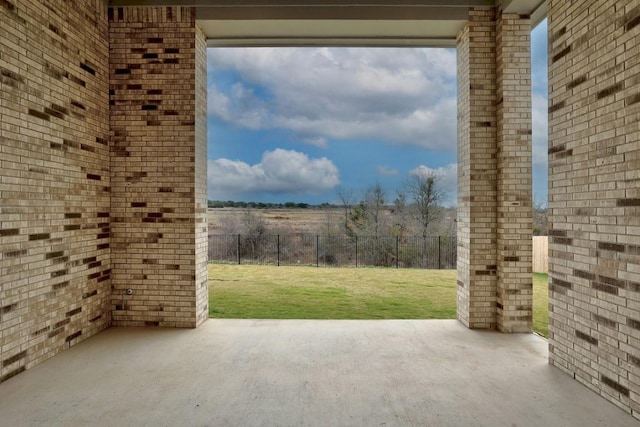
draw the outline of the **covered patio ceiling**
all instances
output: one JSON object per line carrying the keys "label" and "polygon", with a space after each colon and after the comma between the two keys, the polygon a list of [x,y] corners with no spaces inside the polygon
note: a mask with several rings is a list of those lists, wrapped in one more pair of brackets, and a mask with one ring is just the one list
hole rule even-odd
{"label": "covered patio ceiling", "polygon": [[[301,1],[289,0],[201,0],[189,1],[167,0],[109,0],[109,6],[196,6],[198,21],[207,38],[209,47],[240,46],[366,46],[376,47],[393,46],[455,47],[456,36],[467,20],[469,7],[492,6],[501,0],[314,0]],[[502,0],[504,12],[531,15],[534,27],[546,16],[546,0]]]}

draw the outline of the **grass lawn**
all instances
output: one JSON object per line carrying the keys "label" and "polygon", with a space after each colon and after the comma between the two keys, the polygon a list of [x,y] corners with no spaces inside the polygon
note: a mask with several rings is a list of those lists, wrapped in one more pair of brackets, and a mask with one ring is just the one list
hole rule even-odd
{"label": "grass lawn", "polygon": [[[209,284],[210,316],[218,318],[316,319],[454,319],[456,314],[456,270],[427,270],[415,269],[284,267],[249,265],[229,265],[209,264]],[[546,275],[535,274],[534,279],[534,330],[546,336],[548,319],[547,308]]]}
{"label": "grass lawn", "polygon": [[533,327],[534,331],[546,337],[548,336],[548,321],[549,317],[548,312],[548,275],[543,273],[533,273]]}

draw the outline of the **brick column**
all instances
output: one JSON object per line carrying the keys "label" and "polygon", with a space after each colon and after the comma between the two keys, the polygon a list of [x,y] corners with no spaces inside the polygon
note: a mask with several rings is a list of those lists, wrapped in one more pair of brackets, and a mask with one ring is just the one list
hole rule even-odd
{"label": "brick column", "polygon": [[497,231],[496,208],[497,165],[496,156],[496,58],[495,41],[496,37],[495,8],[470,10],[469,21],[458,36],[457,44],[458,56],[458,267],[458,292],[457,307],[458,319],[469,328],[496,328],[496,286],[497,278],[496,245]]}
{"label": "brick column", "polygon": [[532,134],[531,113],[530,20],[528,16],[498,13],[496,38],[497,54],[496,58],[497,70],[497,221],[497,261],[498,271],[497,294],[497,311],[498,329],[504,332],[531,332],[532,322],[532,217],[531,144]]}
{"label": "brick column", "polygon": [[[204,35],[195,24],[195,9],[178,7],[135,8],[109,8],[110,34],[110,95],[112,215],[111,241],[112,261],[112,316],[114,325],[131,325],[195,327],[207,318],[206,219],[206,50]],[[132,289],[133,295],[126,295],[125,289]]]}
{"label": "brick column", "polygon": [[469,328],[497,328],[505,332],[527,332],[531,330],[532,297],[531,290],[531,119],[529,18],[516,15],[503,15],[494,8],[480,8],[470,10],[469,21],[458,37],[458,318]]}

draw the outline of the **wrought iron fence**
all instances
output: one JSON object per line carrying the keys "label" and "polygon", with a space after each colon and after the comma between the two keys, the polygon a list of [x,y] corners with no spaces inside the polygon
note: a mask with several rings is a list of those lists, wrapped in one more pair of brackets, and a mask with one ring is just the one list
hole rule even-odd
{"label": "wrought iron fence", "polygon": [[380,266],[400,268],[455,269],[457,252],[455,237],[445,236],[422,237],[418,236],[403,237],[389,236],[360,236],[354,237],[307,234],[259,235],[209,235],[208,262],[217,263],[331,266],[344,267]]}

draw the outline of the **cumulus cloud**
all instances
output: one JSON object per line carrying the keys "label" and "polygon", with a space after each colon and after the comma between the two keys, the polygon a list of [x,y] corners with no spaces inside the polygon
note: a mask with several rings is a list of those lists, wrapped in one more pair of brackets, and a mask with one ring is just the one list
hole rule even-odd
{"label": "cumulus cloud", "polygon": [[217,198],[230,198],[249,193],[263,193],[280,194],[284,193],[303,194],[312,194],[316,192],[333,189],[340,184],[338,169],[333,162],[325,157],[313,159],[303,153],[292,150],[277,149],[264,152],[260,164],[250,165],[242,161],[221,158],[208,160],[208,185],[210,197]]}
{"label": "cumulus cloud", "polygon": [[437,175],[440,179],[439,184],[441,189],[445,192],[445,197],[444,203],[449,206],[457,203],[457,175],[458,163],[453,163],[442,167],[433,168],[423,165],[421,165],[416,168],[409,171],[410,174],[415,175]]}
{"label": "cumulus cloud", "polygon": [[[329,138],[342,139],[381,139],[393,144],[418,146],[432,149],[451,150],[456,139],[456,57],[455,50],[444,49],[272,48],[220,48],[209,50],[208,63],[211,70],[226,70],[237,74],[242,82],[223,89],[214,82],[209,88],[209,114],[234,125],[251,129],[288,129],[302,142],[323,146]],[[258,94],[252,87],[261,89]]]}
{"label": "cumulus cloud", "polygon": [[398,175],[399,171],[396,169],[390,168],[386,166],[378,166],[377,169],[378,174],[384,176],[393,176]]}

